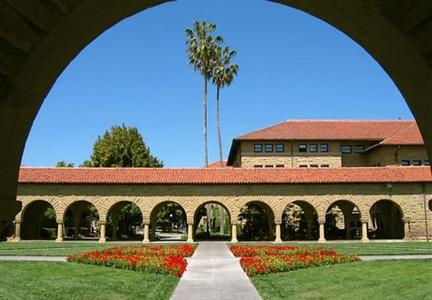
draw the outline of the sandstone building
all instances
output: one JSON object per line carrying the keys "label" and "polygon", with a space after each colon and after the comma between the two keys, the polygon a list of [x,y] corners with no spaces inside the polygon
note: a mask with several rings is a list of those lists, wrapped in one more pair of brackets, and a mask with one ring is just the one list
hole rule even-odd
{"label": "sandstone building", "polygon": [[229,217],[231,240],[235,243],[243,225],[248,220],[242,219],[242,210],[251,204],[259,208],[266,221],[264,230],[266,239],[278,242],[283,240],[302,239],[325,241],[331,239],[360,239],[365,242],[371,239],[410,239],[423,240],[431,237],[432,231],[432,175],[424,144],[416,123],[412,121],[287,121],[280,124],[244,135],[234,139],[226,165],[214,165],[209,168],[195,169],[92,168],[21,168],[19,179],[18,198],[23,207],[15,219],[15,232],[11,240],[38,237],[46,209],[51,206],[56,214],[57,241],[63,241],[65,219],[67,215],[78,228],[84,207],[93,206],[97,212],[98,238],[103,243],[107,237],[115,239],[115,228],[111,234],[106,232],[106,225],[109,219],[114,229],[118,224],[118,211],[128,203],[135,203],[142,213],[143,231],[143,241],[148,242],[153,237],[155,226],[155,216],[165,203],[176,203],[183,209],[187,226],[188,241],[193,241],[199,213],[206,204],[215,203],[225,208]]}

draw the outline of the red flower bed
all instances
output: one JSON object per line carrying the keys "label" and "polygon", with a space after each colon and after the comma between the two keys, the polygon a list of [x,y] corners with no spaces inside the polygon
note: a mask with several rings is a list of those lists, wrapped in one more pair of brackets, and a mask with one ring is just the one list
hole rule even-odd
{"label": "red flower bed", "polygon": [[289,271],[299,269],[350,262],[360,260],[355,256],[349,256],[336,253],[332,248],[314,247],[282,246],[242,246],[234,245],[229,248],[236,257],[241,257],[240,262],[241,266],[249,276],[254,276],[260,274],[264,274]]}
{"label": "red flower bed", "polygon": [[188,245],[166,246],[143,246],[122,246],[109,248],[99,251],[94,251],[68,256],[66,261],[71,262],[106,266],[121,269],[126,269],[150,273],[169,274],[177,276],[181,276],[186,269],[187,263],[185,257],[191,257],[195,250],[195,247]]}

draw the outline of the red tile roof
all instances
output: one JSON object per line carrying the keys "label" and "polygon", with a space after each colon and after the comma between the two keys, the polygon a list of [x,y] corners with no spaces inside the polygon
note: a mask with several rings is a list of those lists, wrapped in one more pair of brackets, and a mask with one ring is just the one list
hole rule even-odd
{"label": "red tile roof", "polygon": [[271,140],[275,141],[282,140],[292,140],[303,141],[307,140],[322,141],[337,140],[342,141],[346,140],[359,141],[364,140],[378,142],[367,150],[384,145],[425,145],[418,127],[415,121],[399,120],[389,120],[385,121],[373,120],[289,120],[278,124],[240,136],[234,139],[231,147],[228,159],[228,165],[232,165],[235,156],[239,146],[240,141],[249,140]]}
{"label": "red tile roof", "polygon": [[20,168],[19,184],[168,184],[291,184],[360,183],[413,183],[432,182],[431,167],[366,167],[360,168],[286,169],[247,169],[243,168],[189,169],[141,168]]}
{"label": "red tile roof", "polygon": [[425,145],[418,127],[416,123],[413,123],[413,124],[389,137],[380,142],[380,145]]}
{"label": "red tile roof", "polygon": [[227,161],[221,161],[223,162],[217,161],[211,163],[206,167],[209,168],[232,168],[232,166],[227,166]]}
{"label": "red tile roof", "polygon": [[[401,135],[399,140],[402,144],[405,139],[412,139],[423,144],[420,133],[415,121],[411,121],[391,120],[387,121],[343,120],[288,120],[288,121],[247,134],[235,138],[235,140],[372,140],[381,141],[405,130],[410,127],[412,130]],[[415,133],[414,137],[407,134]]]}

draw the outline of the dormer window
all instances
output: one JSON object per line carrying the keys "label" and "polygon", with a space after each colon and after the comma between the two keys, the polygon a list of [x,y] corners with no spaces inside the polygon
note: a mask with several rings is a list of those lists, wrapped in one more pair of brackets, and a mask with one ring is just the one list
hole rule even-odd
{"label": "dormer window", "polygon": [[261,144],[255,144],[254,147],[254,151],[255,153],[259,153],[263,152],[263,145]]}
{"label": "dormer window", "polygon": [[329,152],[329,145],[327,143],[324,143],[320,144],[320,152]]}
{"label": "dormer window", "polygon": [[265,144],[265,151],[266,153],[270,153],[273,152],[273,144]]}
{"label": "dormer window", "polygon": [[341,145],[341,151],[342,153],[346,153],[347,154],[352,153],[352,146],[350,145]]}
{"label": "dormer window", "polygon": [[307,144],[299,144],[298,147],[298,151],[301,152],[307,152]]}

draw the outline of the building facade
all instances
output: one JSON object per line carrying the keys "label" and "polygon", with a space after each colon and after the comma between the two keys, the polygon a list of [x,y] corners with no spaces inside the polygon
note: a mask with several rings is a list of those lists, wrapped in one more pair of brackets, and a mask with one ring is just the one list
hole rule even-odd
{"label": "building facade", "polygon": [[83,211],[88,206],[94,207],[97,217],[98,235],[100,242],[105,242],[108,236],[115,240],[115,231],[107,235],[106,226],[109,220],[114,229],[118,223],[118,211],[128,203],[136,204],[142,214],[143,232],[143,242],[149,242],[154,235],[156,214],[166,203],[174,203],[183,209],[187,226],[187,240],[192,243],[199,218],[199,213],[206,204],[214,203],[225,208],[229,216],[228,220],[232,242],[236,242],[244,224],[250,221],[242,215],[244,208],[254,204],[265,218],[266,239],[277,241],[299,239],[317,240],[321,242],[331,239],[359,239],[366,242],[370,239],[409,239],[422,240],[429,239],[432,233],[432,176],[423,142],[414,121],[288,121],[234,139],[226,165],[199,169],[88,168],[21,168],[18,192],[18,199],[24,207],[15,219],[15,231],[11,240],[17,241],[23,238],[37,237],[47,206],[55,212],[57,241],[63,241],[65,234],[64,225],[68,215],[77,228]]}

